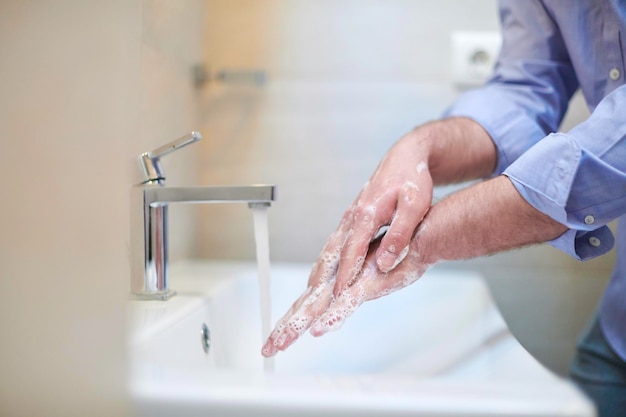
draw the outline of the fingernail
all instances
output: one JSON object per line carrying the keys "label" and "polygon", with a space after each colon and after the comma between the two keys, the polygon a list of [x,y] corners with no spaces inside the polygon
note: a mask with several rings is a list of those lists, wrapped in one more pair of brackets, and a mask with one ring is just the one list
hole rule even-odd
{"label": "fingernail", "polygon": [[268,358],[275,355],[277,351],[277,349],[270,343],[265,343],[267,344],[263,347],[261,352],[264,357]]}
{"label": "fingernail", "polygon": [[346,288],[341,288],[337,286],[334,287],[332,297],[333,300],[339,298],[342,292],[346,289],[350,287],[352,281],[349,281],[345,287]]}
{"label": "fingernail", "polygon": [[310,332],[314,337],[318,337],[323,335],[326,331],[326,329],[321,325],[319,320],[311,326]]}
{"label": "fingernail", "polygon": [[283,334],[279,336],[277,340],[275,341],[273,345],[278,348],[281,348],[285,342],[287,338],[287,334],[285,333],[283,333]]}
{"label": "fingernail", "polygon": [[317,326],[311,328],[310,332],[312,336],[317,337],[321,336],[324,334],[323,330]]}
{"label": "fingernail", "polygon": [[377,264],[382,273],[386,273],[392,270],[405,259],[409,251],[409,246],[407,246],[396,256],[395,254],[388,251],[384,251],[377,259]]}
{"label": "fingernail", "polygon": [[395,254],[388,251],[384,251],[381,255],[378,256],[377,261],[377,265],[380,270],[385,273],[389,271],[394,268],[397,264],[397,257]]}

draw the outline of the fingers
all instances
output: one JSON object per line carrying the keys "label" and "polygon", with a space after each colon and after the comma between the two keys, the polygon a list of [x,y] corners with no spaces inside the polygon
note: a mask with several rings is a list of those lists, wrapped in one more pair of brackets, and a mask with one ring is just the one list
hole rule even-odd
{"label": "fingers", "polygon": [[312,326],[310,331],[312,335],[318,337],[330,331],[335,331],[339,329],[348,317],[352,315],[361,304],[371,298],[372,290],[376,291],[376,287],[380,284],[382,274],[379,273],[371,255],[366,262],[353,285],[345,289],[336,299],[335,297],[327,309]]}
{"label": "fingers", "polygon": [[[263,356],[273,356],[277,351],[285,349],[310,328],[315,336],[340,327],[344,320],[364,301],[382,296],[396,288],[394,282],[386,282],[387,273],[393,270],[395,275],[410,261],[404,257],[411,257],[409,244],[418,225],[430,206],[432,198],[432,179],[428,169],[426,153],[415,152],[415,143],[408,135],[406,140],[399,141],[382,160],[371,179],[366,185],[350,208],[346,211],[337,229],[328,239],[309,276],[309,291],[300,297],[285,316],[281,319],[263,347]],[[369,247],[373,239],[382,226],[390,225],[386,235]],[[372,281],[368,276],[384,281]],[[422,161],[415,167],[415,160]]]}
{"label": "fingers", "polygon": [[352,227],[353,221],[354,203],[344,214],[337,229],[332,233],[326,242],[311,271],[308,282],[309,287],[317,287],[322,283],[334,279],[339,263],[341,251],[342,251],[347,237]]}
{"label": "fingers", "polygon": [[355,202],[344,214],[336,231],[330,236],[312,269],[308,282],[308,289],[301,295],[277,324],[262,349],[262,354],[267,357],[273,356],[280,350],[284,350],[305,332],[310,326],[326,309],[331,301],[332,291],[341,253],[344,247],[345,242],[352,229],[354,218],[354,207],[361,197],[360,193]]}
{"label": "fingers", "polygon": [[293,315],[310,295],[312,291],[312,287],[309,286],[300,297],[296,300],[285,314],[277,323],[274,329],[268,338],[262,349],[262,355],[266,357],[270,357],[277,353],[278,350],[275,346],[276,341],[282,336],[282,329]]}
{"label": "fingers", "polygon": [[333,301],[328,308],[311,327],[311,335],[318,337],[330,331],[338,330],[349,316],[353,314],[356,309],[365,301],[365,293],[361,285],[355,284],[342,292],[340,296]]}
{"label": "fingers", "polygon": [[331,281],[320,284],[317,288],[309,287],[285,315],[278,323],[268,339],[262,349],[262,355],[266,357],[270,357],[276,354],[280,350],[284,350],[294,343],[329,306],[332,298],[332,293],[333,283]]}
{"label": "fingers", "polygon": [[402,187],[399,193],[397,201],[397,209],[388,231],[382,239],[381,244],[377,252],[377,265],[381,272],[388,272],[392,270],[401,262],[402,262],[408,253],[410,242],[419,223],[423,218],[430,205],[432,197],[432,191],[428,188],[423,192],[417,184],[407,181]]}
{"label": "fingers", "polygon": [[363,196],[359,199],[353,209],[354,217],[351,223],[351,228],[347,233],[340,256],[341,260],[337,266],[334,293],[336,298],[348,287],[353,283],[359,271],[368,252],[370,243],[381,226],[390,225],[376,254],[378,268],[383,272],[388,272],[394,269],[407,256],[409,244],[418,225],[431,205],[432,199],[432,180],[424,162],[421,162],[409,177],[414,180],[404,179],[402,185],[388,186],[384,188],[369,186],[369,192],[362,192]]}
{"label": "fingers", "polygon": [[407,262],[389,274],[380,272],[375,263],[373,257],[369,257],[357,279],[353,285],[343,291],[340,295],[332,301],[327,309],[311,327],[310,333],[314,336],[319,337],[331,331],[335,331],[341,328],[347,318],[351,316],[363,302],[382,297],[414,283],[426,270],[428,266],[418,263],[419,255],[414,251],[409,251]]}
{"label": "fingers", "polygon": [[360,305],[367,301],[382,297],[413,283],[424,273],[428,266],[419,262],[420,255],[411,247],[404,263],[390,273],[383,273],[378,269],[374,255],[380,241],[376,241],[371,244],[370,252],[353,284],[347,288],[337,297],[333,298],[333,290],[334,282],[331,280],[321,283],[317,288],[309,287],[292,306],[285,316],[281,319],[263,347],[262,352],[263,356],[268,357],[275,355],[279,350],[285,350],[310,328],[312,336],[320,336],[328,332],[339,329],[348,317],[352,315]]}
{"label": "fingers", "polygon": [[368,251],[371,242],[382,224],[387,223],[391,217],[395,203],[389,208],[390,203],[384,202],[376,205],[358,206],[355,209],[353,228],[348,233],[340,257],[341,261],[338,266],[337,271],[334,289],[334,295],[337,299],[346,288],[350,286],[361,269]]}

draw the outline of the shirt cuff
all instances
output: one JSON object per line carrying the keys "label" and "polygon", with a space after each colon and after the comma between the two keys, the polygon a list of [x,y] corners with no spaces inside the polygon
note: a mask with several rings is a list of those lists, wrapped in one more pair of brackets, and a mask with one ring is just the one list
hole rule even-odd
{"label": "shirt cuff", "polygon": [[551,245],[579,260],[587,260],[604,254],[611,250],[614,244],[613,234],[605,224],[598,223],[593,215],[585,215],[584,211],[568,213],[566,208],[572,186],[582,158],[583,151],[573,138],[563,133],[553,133],[535,145],[508,168],[504,172],[527,202],[556,221],[567,226],[570,230],[550,242]]}

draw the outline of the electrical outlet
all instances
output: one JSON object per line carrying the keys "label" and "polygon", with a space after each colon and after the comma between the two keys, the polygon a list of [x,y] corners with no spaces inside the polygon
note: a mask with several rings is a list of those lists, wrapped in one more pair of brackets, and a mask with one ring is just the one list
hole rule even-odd
{"label": "electrical outlet", "polygon": [[452,45],[452,76],[453,82],[457,87],[464,88],[478,86],[485,82],[491,74],[501,46],[501,37],[499,31],[457,31],[452,33],[451,39]]}

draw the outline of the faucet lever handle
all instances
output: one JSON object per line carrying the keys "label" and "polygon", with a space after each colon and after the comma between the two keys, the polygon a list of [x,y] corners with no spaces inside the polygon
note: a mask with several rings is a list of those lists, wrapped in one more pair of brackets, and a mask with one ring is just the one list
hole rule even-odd
{"label": "faucet lever handle", "polygon": [[164,173],[160,162],[160,158],[183,147],[198,141],[202,139],[201,133],[194,131],[188,134],[148,152],[142,154],[138,157],[140,166],[144,175],[144,182],[161,181],[165,179]]}
{"label": "faucet lever handle", "polygon": [[201,133],[192,130],[192,132],[175,140],[171,142],[161,146],[149,152],[152,158],[159,158],[183,147],[198,141],[202,139]]}

